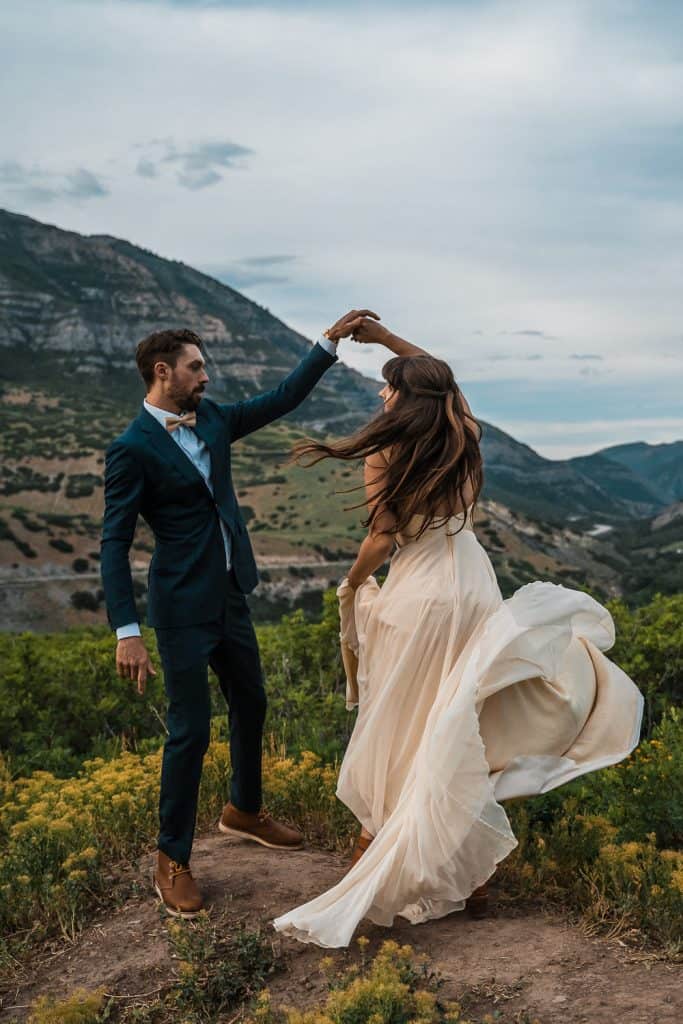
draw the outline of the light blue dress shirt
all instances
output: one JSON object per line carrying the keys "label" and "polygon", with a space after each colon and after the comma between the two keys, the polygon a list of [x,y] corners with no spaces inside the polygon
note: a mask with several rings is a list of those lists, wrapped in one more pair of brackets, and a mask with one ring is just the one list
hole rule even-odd
{"label": "light blue dress shirt", "polygon": [[[213,483],[211,477],[211,466],[210,453],[206,444],[191,427],[179,426],[170,435],[194,465],[204,479],[207,487],[213,496]],[[145,399],[143,404],[146,411],[151,415],[166,429],[166,419],[176,414],[152,405]],[[141,635],[139,623],[135,622],[116,628],[117,640]],[[219,517],[220,526],[224,545],[227,570],[231,565],[231,538],[226,526]],[[337,343],[322,336],[317,343],[332,355],[337,355]]]}

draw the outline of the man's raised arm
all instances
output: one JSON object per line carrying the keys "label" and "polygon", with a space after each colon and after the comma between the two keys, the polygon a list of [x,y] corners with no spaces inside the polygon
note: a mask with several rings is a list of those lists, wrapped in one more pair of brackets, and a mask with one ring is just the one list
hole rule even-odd
{"label": "man's raised arm", "polygon": [[354,326],[363,316],[377,317],[369,310],[352,310],[333,325],[276,388],[250,399],[220,406],[230,423],[231,440],[237,440],[290,412],[304,400],[325,372],[337,360],[336,347],[338,340],[350,334]]}

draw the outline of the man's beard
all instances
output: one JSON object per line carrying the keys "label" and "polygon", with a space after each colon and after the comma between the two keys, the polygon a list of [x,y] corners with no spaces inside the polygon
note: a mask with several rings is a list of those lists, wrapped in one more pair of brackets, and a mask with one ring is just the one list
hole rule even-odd
{"label": "man's beard", "polygon": [[170,391],[170,396],[177,405],[182,412],[192,412],[196,410],[200,404],[204,388],[199,387],[188,393],[179,389],[172,388]]}
{"label": "man's beard", "polygon": [[181,405],[181,407],[184,411],[191,412],[195,411],[198,407],[201,401],[203,389],[199,389],[190,393]]}

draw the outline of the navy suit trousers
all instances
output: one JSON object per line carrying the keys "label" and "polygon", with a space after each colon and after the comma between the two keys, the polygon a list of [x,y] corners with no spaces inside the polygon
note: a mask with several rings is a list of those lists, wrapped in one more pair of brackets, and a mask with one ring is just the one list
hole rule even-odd
{"label": "navy suit trousers", "polygon": [[232,571],[226,574],[225,601],[222,617],[214,621],[185,627],[157,628],[156,633],[168,702],[167,723],[168,735],[164,748],[161,779],[159,849],[181,864],[189,862],[194,832],[203,758],[209,743],[211,708],[208,674],[209,665],[215,672],[228,707],[232,777],[230,791],[231,803],[244,812],[258,812],[261,806],[262,735],[267,703],[256,636],[245,596],[239,591]]}

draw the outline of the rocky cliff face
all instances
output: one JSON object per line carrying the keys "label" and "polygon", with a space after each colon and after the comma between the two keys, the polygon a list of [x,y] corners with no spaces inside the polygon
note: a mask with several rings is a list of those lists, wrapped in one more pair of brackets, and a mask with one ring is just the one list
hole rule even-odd
{"label": "rocky cliff face", "polygon": [[[235,290],[181,263],[163,259],[146,250],[108,236],[87,237],[38,222],[27,217],[0,210],[0,346],[13,350],[13,360],[3,360],[5,379],[22,381],[36,371],[37,364],[57,381],[74,373],[108,381],[112,372],[127,377],[134,372],[133,354],[136,342],[153,330],[177,324],[197,331],[207,343],[213,394],[230,399],[269,387],[296,364],[311,343]],[[345,427],[366,418],[377,407],[376,384],[344,365],[335,369],[334,384],[324,380],[298,419],[321,426],[342,422]]]}

